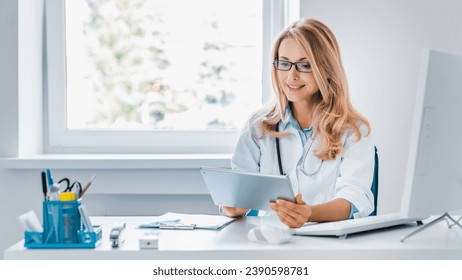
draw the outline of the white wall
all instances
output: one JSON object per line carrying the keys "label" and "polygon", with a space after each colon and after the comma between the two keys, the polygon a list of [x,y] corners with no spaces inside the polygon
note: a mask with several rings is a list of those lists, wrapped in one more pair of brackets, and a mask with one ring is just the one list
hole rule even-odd
{"label": "white wall", "polygon": [[462,1],[452,0],[372,0],[301,0],[301,16],[320,20],[330,27],[336,35],[340,45],[345,68],[349,81],[354,104],[371,122],[374,140],[379,150],[380,164],[379,187],[379,213],[399,212],[404,183],[412,120],[419,73],[421,48],[430,48],[462,55]]}
{"label": "white wall", "polygon": [[[18,36],[17,31],[18,27],[17,8],[17,2],[12,0],[0,1],[0,84],[2,88],[0,90],[0,156],[12,156],[17,154],[18,138],[17,113],[15,114],[17,106],[18,80],[17,48]],[[8,202],[7,194],[5,193],[6,185],[15,183],[0,169],[0,222],[2,230],[0,232],[0,251],[3,252],[7,245],[17,239],[19,235],[13,236],[16,231],[14,226],[9,226],[13,217],[8,214],[12,211],[8,209],[12,203]]]}
{"label": "white wall", "polygon": [[[369,118],[373,127],[373,136],[379,149],[381,162],[379,210],[383,212],[398,211],[402,193],[411,122],[417,83],[421,47],[427,47],[462,54],[462,18],[459,14],[462,9],[462,1],[397,0],[387,1],[365,1],[353,0],[345,1],[314,0],[301,2],[301,16],[318,18],[330,26],[338,37],[356,106]],[[98,175],[93,190],[85,199],[91,215],[154,215],[169,211],[215,213],[215,209],[197,171],[192,169],[170,170],[68,170],[54,170],[56,179],[65,176],[85,182],[94,174]],[[19,144],[26,142],[18,128],[20,107],[18,103],[20,91],[26,89],[41,92],[41,90],[18,85],[24,77],[18,77],[19,63],[23,66],[28,64],[18,58],[18,50],[25,51],[18,43],[18,0],[1,0],[0,5],[0,112],[0,157],[16,156],[20,153]],[[0,252],[23,237],[23,232],[16,219],[21,214],[33,208],[40,216],[41,199],[39,170],[0,169]],[[144,187],[149,194],[141,194],[137,191],[131,191],[135,185]],[[120,190],[126,188],[125,192],[112,193],[111,189]],[[31,82],[38,86],[38,81],[32,76]],[[37,75],[37,70],[27,75]],[[39,133],[35,132],[32,139]]]}
{"label": "white wall", "polygon": [[18,66],[17,61],[18,55],[18,34],[17,1],[13,0],[8,0],[4,1],[0,1],[0,83],[1,87],[0,92],[0,96],[1,100],[0,105],[0,155],[5,156],[13,156],[17,150],[18,140],[15,136],[18,132],[16,108],[18,107],[18,99],[17,95],[18,89]]}

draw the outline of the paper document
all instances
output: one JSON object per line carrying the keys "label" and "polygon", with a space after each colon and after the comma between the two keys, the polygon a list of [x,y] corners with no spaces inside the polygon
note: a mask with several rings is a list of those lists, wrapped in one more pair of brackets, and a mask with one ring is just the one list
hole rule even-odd
{"label": "paper document", "polygon": [[158,217],[151,222],[139,225],[139,228],[149,228],[182,229],[205,229],[218,230],[224,227],[237,219],[219,215],[195,214],[184,214],[168,212],[168,213]]}

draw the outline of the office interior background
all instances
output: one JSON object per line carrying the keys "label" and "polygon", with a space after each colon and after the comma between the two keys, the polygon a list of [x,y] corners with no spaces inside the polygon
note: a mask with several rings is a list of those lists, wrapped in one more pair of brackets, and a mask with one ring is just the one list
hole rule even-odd
{"label": "office interior background", "polygon": [[[168,159],[154,159],[141,161],[121,159],[110,155],[95,160],[85,156],[69,158],[65,155],[49,157],[54,160],[31,160],[38,154],[42,153],[46,128],[43,122],[45,110],[44,101],[42,46],[43,1],[29,0],[1,0],[0,6],[0,158],[0,220],[1,226],[0,253],[23,237],[23,230],[17,220],[19,215],[33,209],[41,217],[41,204],[40,171],[48,167],[52,169],[56,178],[68,177],[85,183],[95,173],[97,177],[85,199],[90,215],[159,215],[169,211],[189,213],[218,213],[197,170],[202,165],[228,165],[229,156],[218,155],[190,160]],[[462,2],[454,0],[404,0],[381,1],[351,0],[347,1],[329,0],[301,0],[300,5],[300,16],[319,19],[327,24],[336,35],[339,42],[354,104],[371,122],[373,139],[379,150],[380,161],[379,192],[379,213],[399,212],[405,177],[407,159],[422,47],[462,55]]]}

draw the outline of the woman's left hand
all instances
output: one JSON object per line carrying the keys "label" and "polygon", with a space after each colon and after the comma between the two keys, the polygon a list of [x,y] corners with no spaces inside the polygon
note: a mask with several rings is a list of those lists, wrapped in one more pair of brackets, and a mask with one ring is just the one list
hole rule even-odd
{"label": "woman's left hand", "polygon": [[276,212],[281,222],[282,222],[291,228],[298,228],[308,221],[312,214],[312,208],[302,200],[302,196],[300,193],[295,196],[296,202],[291,202],[286,200],[278,199],[274,202],[271,202],[270,205],[271,209]]}

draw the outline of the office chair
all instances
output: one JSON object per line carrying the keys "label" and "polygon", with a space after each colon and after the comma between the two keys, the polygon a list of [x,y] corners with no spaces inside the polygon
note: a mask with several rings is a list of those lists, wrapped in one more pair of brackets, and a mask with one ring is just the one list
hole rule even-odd
{"label": "office chair", "polygon": [[[377,215],[378,197],[378,181],[379,165],[379,161],[377,148],[378,147],[374,146],[375,154],[375,159],[374,172],[373,179],[371,187],[371,192],[373,193],[374,197],[374,209],[372,213],[368,216],[375,216]],[[248,216],[258,216],[259,211],[254,209],[252,209],[245,215]]]}
{"label": "office chair", "polygon": [[368,216],[375,216],[377,215],[378,197],[378,190],[379,162],[377,147],[375,146],[374,145],[375,153],[375,162],[373,179],[371,187],[371,192],[373,193],[374,197],[374,211]]}

